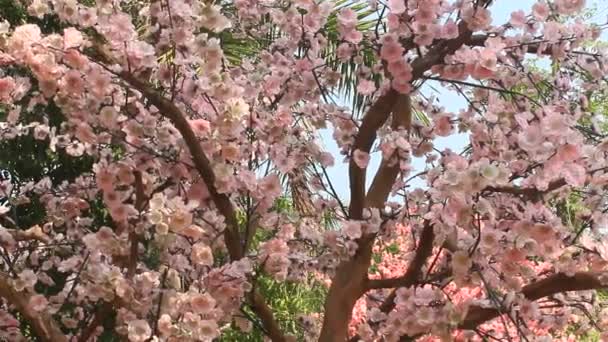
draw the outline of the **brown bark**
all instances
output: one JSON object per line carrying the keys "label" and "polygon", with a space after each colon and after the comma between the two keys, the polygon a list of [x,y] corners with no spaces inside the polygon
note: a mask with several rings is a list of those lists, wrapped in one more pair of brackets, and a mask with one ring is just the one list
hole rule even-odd
{"label": "brown bark", "polygon": [[[433,249],[434,236],[433,225],[427,221],[420,237],[416,253],[405,274],[401,277],[369,280],[368,285],[368,289],[380,289],[387,288],[408,287],[413,285],[419,280],[422,273],[422,268],[431,254]],[[390,311],[390,309],[382,311],[386,312]]]}
{"label": "brown bark", "polygon": [[[129,253],[127,277],[131,279],[135,274],[137,266],[138,257],[139,235],[132,229],[129,233],[130,253]],[[135,203],[135,209],[141,213],[145,206],[147,200],[146,196],[141,172],[136,170],[134,171]]]}
{"label": "brown bark", "polygon": [[[393,290],[380,306],[380,310],[385,313],[389,312],[395,307],[396,287],[409,287],[414,285],[418,282],[422,272],[422,268],[431,254],[433,249],[434,233],[432,224],[430,222],[426,222],[417,247],[415,256],[408,268],[406,272],[402,277],[382,279],[374,279],[368,280],[367,290],[389,288],[394,288]],[[349,340],[352,342],[359,341],[360,339],[359,335],[355,335]]]}
{"label": "brown bark", "polygon": [[333,279],[325,304],[325,312],[323,325],[319,342],[344,341],[348,338],[348,325],[350,321],[352,313],[352,309],[359,298],[364,294],[367,289],[367,274],[371,258],[373,239],[366,238],[359,243],[359,252],[351,259],[341,264],[338,269]]}
{"label": "brown bark", "polygon": [[[383,206],[391,191],[397,177],[400,171],[400,166],[398,162],[391,166],[387,161],[382,161],[379,169],[374,177],[366,198],[366,206],[377,208]],[[394,106],[391,125],[394,130],[401,128],[409,132],[411,127],[412,113],[411,98],[407,95],[400,95]]]}
{"label": "brown bark", "polygon": [[111,303],[106,302],[100,305],[102,306],[94,313],[93,318],[89,324],[82,330],[80,335],[78,338],[78,342],[85,342],[89,341],[97,329],[97,327],[101,325],[103,321],[108,315],[112,313],[113,308]]}
{"label": "brown bark", "polygon": [[[333,279],[325,304],[325,313],[323,325],[319,341],[343,341],[347,339],[348,326],[352,313],[352,309],[359,298],[367,291],[368,271],[371,261],[374,236],[366,235],[359,240],[357,253],[353,258],[340,264]],[[364,207],[381,207],[387,199],[398,172],[395,168],[385,165],[378,171],[377,176],[381,174],[387,177],[378,181],[374,181],[375,185],[365,197],[365,183],[366,169],[359,168],[351,158],[349,168],[351,192],[351,201],[349,209],[350,218],[356,220],[362,219]],[[364,118],[352,150],[358,149],[365,152],[369,152],[376,138],[376,132],[385,123],[392,111],[394,116],[399,117],[395,122],[405,121],[405,117],[410,120],[411,115],[398,115],[410,111],[409,95],[399,95],[392,89],[379,99],[370,109]],[[397,112],[397,105],[409,107],[400,107]],[[409,127],[409,123],[403,124]]]}
{"label": "brown bark", "polygon": [[[399,94],[394,90],[390,90],[385,94],[378,98],[378,99],[365,115],[356,137],[352,151],[359,150],[369,153],[376,138],[377,130],[385,124],[399,98]],[[349,215],[350,219],[357,220],[362,219],[362,217],[365,201],[365,189],[366,169],[361,168],[351,159],[349,165],[350,199]]]}
{"label": "brown bark", "polygon": [[[605,288],[608,288],[608,286],[599,280],[599,275],[591,272],[578,272],[571,277],[561,273],[555,274],[527,285],[523,288],[521,292],[528,300],[533,301],[559,293],[571,291],[581,291]],[[499,316],[500,314],[499,310],[494,308],[484,308],[477,306],[469,308],[465,319],[459,326],[460,329],[473,329],[483,323]]]}
{"label": "brown bark", "polygon": [[10,279],[6,276],[0,273],[0,297],[2,297],[18,311],[28,323],[31,327],[37,338],[42,341],[55,342],[67,342],[68,338],[63,333],[60,328],[58,323],[54,320],[52,316],[43,312],[35,312],[29,308],[29,301],[32,295],[29,291],[25,290],[21,291],[16,291],[12,285]]}

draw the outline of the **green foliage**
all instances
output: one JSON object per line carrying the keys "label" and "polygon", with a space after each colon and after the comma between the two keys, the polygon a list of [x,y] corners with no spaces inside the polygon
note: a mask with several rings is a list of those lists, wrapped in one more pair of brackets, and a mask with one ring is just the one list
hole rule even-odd
{"label": "green foliage", "polygon": [[589,329],[583,332],[580,328],[578,324],[572,324],[566,331],[565,335],[572,334],[577,337],[577,341],[584,342],[600,342],[600,333],[595,329]]}
{"label": "green foliage", "polygon": [[[295,282],[289,281],[279,282],[261,272],[256,279],[256,286],[268,301],[274,315],[282,329],[287,333],[297,336],[299,341],[303,339],[303,333],[298,321],[298,315],[309,314],[322,311],[323,304],[326,296],[327,288],[314,279],[309,279],[302,282]],[[242,309],[242,316],[253,319],[255,323],[251,332],[247,333],[241,332],[234,324],[223,331],[220,341],[251,342],[263,341],[263,329],[260,323],[254,320],[255,315],[248,306],[244,305]],[[250,246],[251,250],[257,250],[261,244],[274,236],[274,232],[263,229],[257,229]],[[290,197],[282,196],[277,199],[273,206],[275,211],[286,213],[294,212],[294,206]],[[243,230],[246,222],[246,216],[244,212],[240,212],[236,215]]]}
{"label": "green foliage", "polygon": [[[257,279],[258,288],[263,295],[268,299],[268,303],[272,310],[280,326],[286,333],[295,335],[299,341],[303,340],[303,333],[298,321],[298,316],[319,312],[322,310],[327,290],[325,286],[315,281],[311,281],[307,284],[291,282],[277,282],[268,277],[262,276]],[[259,342],[263,341],[263,332],[258,322],[250,333],[244,333],[238,330],[234,325],[226,329],[219,340],[229,342]],[[254,317],[249,308],[244,307],[243,310],[247,316]]]}
{"label": "green foliage", "polygon": [[[355,62],[352,58],[345,62],[340,61],[337,57],[336,51],[340,43],[337,19],[337,13],[344,8],[349,8],[353,10],[357,13],[358,22],[357,29],[361,32],[373,32],[377,29],[381,30],[382,26],[378,21],[379,15],[376,11],[370,10],[366,1],[352,0],[339,0],[335,2],[335,12],[329,17],[326,25],[323,31],[329,42],[329,47],[324,54],[327,63],[332,69],[340,74],[340,78],[334,95],[338,97],[351,100],[348,104],[359,115],[367,103],[369,97],[361,95],[356,92],[356,87],[359,81],[358,72],[361,64]],[[375,48],[367,43],[359,47],[363,61],[363,65],[370,68],[377,63]],[[380,80],[379,76],[375,76],[373,79],[378,86]]]}
{"label": "green foliage", "polygon": [[578,213],[584,209],[584,205],[580,202],[580,196],[576,193],[572,193],[565,199],[561,200],[554,204],[556,211],[558,215],[561,219],[563,224],[574,231],[577,231],[581,228],[582,224],[581,220],[577,217],[577,213]]}
{"label": "green foliage", "polygon": [[[69,181],[91,170],[94,158],[87,156],[77,158],[67,155],[61,148],[54,151],[50,150],[48,140],[44,141],[36,140],[30,135],[22,135],[10,140],[6,139],[0,141],[0,167],[8,169],[15,179],[16,191],[20,185],[30,181],[37,182],[45,177],[49,177],[53,185],[58,185],[65,181]],[[44,209],[37,196],[31,195],[29,203],[14,206],[13,216],[18,218],[17,223],[21,228],[27,228],[41,221],[45,215]],[[59,108],[52,101],[46,106],[37,106],[30,111],[22,113],[20,120],[24,125],[35,121],[41,122],[45,116],[51,126],[58,129],[61,123],[65,120]],[[0,107],[0,120],[4,120],[7,112]]]}
{"label": "green foliage", "polygon": [[56,16],[44,16],[42,19],[30,16],[28,14],[25,7],[21,5],[18,1],[12,0],[0,0],[0,20],[6,20],[14,27],[26,23],[36,24],[40,27],[42,32],[46,34],[60,31],[63,27]]}
{"label": "green foliage", "polygon": [[400,250],[398,245],[396,243],[392,243],[392,244],[386,247],[387,254],[388,253],[394,255],[395,255],[399,254]]}
{"label": "green foliage", "polygon": [[13,26],[17,25],[23,22],[23,20],[28,16],[24,8],[14,0],[0,0],[0,18],[7,21]]}

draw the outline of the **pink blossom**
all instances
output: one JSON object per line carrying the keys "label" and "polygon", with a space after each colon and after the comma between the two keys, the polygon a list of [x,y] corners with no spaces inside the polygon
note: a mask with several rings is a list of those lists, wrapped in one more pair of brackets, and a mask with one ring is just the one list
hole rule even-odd
{"label": "pink blossom", "polygon": [[214,299],[207,293],[203,294],[195,294],[190,297],[190,304],[193,310],[198,314],[205,315],[211,313],[214,308],[216,303]]}
{"label": "pink blossom", "polygon": [[526,22],[526,16],[524,11],[522,10],[517,10],[519,11],[512,12],[511,15],[510,23],[513,27],[518,28],[522,28],[525,26]]}
{"label": "pink blossom", "polygon": [[412,69],[410,64],[403,59],[397,59],[399,60],[389,62],[387,69],[395,79],[402,81],[410,81],[412,77]]}
{"label": "pink blossom", "polygon": [[481,50],[480,55],[480,59],[479,64],[484,68],[493,71],[497,70],[496,69],[497,57],[496,52],[495,50],[489,49],[485,49]]}
{"label": "pink blossom", "polygon": [[338,21],[340,25],[351,28],[352,27],[356,26],[357,22],[358,21],[356,12],[353,9],[349,8],[342,8],[344,9],[340,10],[337,16]]}
{"label": "pink blossom", "polygon": [[45,310],[48,304],[47,298],[42,295],[38,294],[37,294],[30,297],[29,304],[30,307],[33,311],[38,312]]}
{"label": "pink blossom", "polygon": [[181,208],[176,210],[170,215],[169,220],[169,225],[171,230],[176,232],[180,232],[187,227],[192,224],[193,217],[192,213],[184,209]]}
{"label": "pink blossom", "polygon": [[90,27],[96,24],[97,22],[97,13],[96,8],[86,7],[84,8],[80,8],[79,13],[79,22],[82,27]]}
{"label": "pink blossom", "polygon": [[[544,341],[576,341],[568,326],[587,327],[590,319],[568,305],[583,302],[600,328],[608,325],[608,311],[601,312],[603,299],[587,291],[563,291],[579,282],[598,288],[608,280],[608,246],[601,237],[608,221],[603,200],[608,191],[607,154],[608,142],[597,102],[607,70],[601,48],[601,29],[578,15],[588,1],[578,0],[537,1],[529,12],[518,10],[502,21],[492,22],[494,7],[471,0],[388,0],[385,20],[377,27],[360,23],[364,15],[381,11],[376,0],[345,7],[330,1],[298,0],[278,6],[270,1],[234,0],[234,12],[219,5],[188,0],[154,1],[136,8],[118,6],[119,1],[99,0],[91,7],[74,0],[31,0],[27,4],[30,16],[57,18],[61,32],[43,30],[28,17],[20,27],[1,22],[0,91],[4,121],[0,123],[1,141],[20,143],[33,138],[51,164],[23,171],[23,163],[8,163],[20,186],[0,185],[11,199],[1,207],[0,246],[8,265],[0,275],[22,322],[32,328],[27,333],[63,341],[73,336],[111,334],[135,341],[219,340],[233,336],[228,325],[258,336],[261,328],[247,319],[272,327],[279,298],[266,298],[268,288],[297,285],[304,297],[318,295],[317,286],[327,286],[325,307],[298,322],[298,336],[267,330],[288,340],[349,340],[357,333],[362,340],[394,341],[418,335],[424,341],[484,339],[474,332],[489,332],[496,341],[525,334]],[[13,313],[0,309],[0,340],[24,341]],[[10,223],[10,205],[19,211],[30,204],[42,207],[43,214],[17,220],[20,230]],[[117,319],[90,331],[84,321],[94,318],[101,302]],[[517,326],[487,313],[496,309],[491,293],[500,294],[501,306],[516,316]],[[349,101],[331,102],[333,96],[350,87],[365,100],[356,111]],[[468,99],[456,115],[448,112],[450,92]],[[557,69],[547,73],[527,62],[537,54]],[[368,169],[372,151],[383,154],[377,177]],[[351,176],[330,168],[338,158],[351,165]],[[246,53],[232,54],[242,40],[259,42]],[[546,298],[523,296],[532,292],[546,293],[564,305],[547,305]],[[405,97],[410,95],[412,118],[401,117]],[[564,212],[560,203],[575,194],[577,205]],[[43,326],[28,321],[49,310]],[[65,174],[55,164],[73,164],[80,166]],[[341,65],[352,66],[352,78],[343,78]],[[40,286],[56,287],[58,291],[42,294]],[[324,317],[341,322],[323,327]],[[414,273],[416,281],[401,282]],[[327,26],[337,25],[337,37]],[[443,85],[438,95],[431,88]]]}
{"label": "pink blossom", "polygon": [[475,31],[482,30],[488,27],[491,23],[491,14],[489,10],[484,7],[480,6],[475,6],[469,5],[464,8],[463,13],[463,18],[467,24],[470,30]]}
{"label": "pink blossom", "polygon": [[353,154],[353,160],[354,162],[358,167],[363,169],[367,167],[369,163],[370,157],[368,153],[360,150],[356,149]]}
{"label": "pink blossom", "polygon": [[558,158],[562,161],[565,162],[572,162],[576,160],[581,157],[581,150],[579,146],[578,145],[570,144],[564,144],[558,148],[556,156]]}
{"label": "pink blossom", "polygon": [[37,140],[45,140],[48,136],[50,132],[50,128],[48,126],[44,125],[37,125],[34,129],[34,138]]}
{"label": "pink blossom", "polygon": [[47,3],[42,0],[34,0],[28,7],[28,13],[33,16],[40,18],[42,18],[45,14],[49,13],[50,8],[49,7]]}
{"label": "pink blossom", "polygon": [[548,16],[550,12],[550,8],[549,7],[545,1],[539,1],[534,4],[532,8],[532,12],[536,20],[542,21],[545,20]]}
{"label": "pink blossom", "polygon": [[394,89],[400,93],[404,94],[408,94],[410,93],[412,89],[411,84],[409,81],[402,78],[398,78],[392,80],[391,84],[393,88]]}
{"label": "pink blossom", "polygon": [[111,171],[106,168],[104,168],[100,167],[98,171],[96,173],[96,180],[97,184],[100,188],[101,189],[105,191],[112,190],[114,185],[115,180],[115,176],[114,175]]}
{"label": "pink blossom", "polygon": [[135,210],[132,205],[120,204],[114,206],[109,208],[110,209],[110,213],[113,219],[118,222],[125,222],[128,218],[131,215],[135,214]]}
{"label": "pink blossom", "polygon": [[271,198],[275,198],[279,196],[282,190],[279,177],[275,174],[270,175],[262,179],[259,186],[262,193],[265,197]]}
{"label": "pink blossom", "polygon": [[338,47],[336,55],[342,61],[346,61],[351,58],[352,54],[353,54],[353,50],[350,44],[345,43],[341,43]]}
{"label": "pink blossom", "polygon": [[539,125],[531,125],[519,134],[518,140],[520,145],[525,149],[530,151],[538,149],[541,145],[544,140],[544,137],[541,130]]}
{"label": "pink blossom", "polygon": [[208,266],[212,266],[214,261],[212,252],[210,248],[206,244],[202,243],[198,243],[192,246],[191,258],[193,262],[199,265]]}
{"label": "pink blossom", "polygon": [[69,70],[64,76],[62,80],[62,85],[65,90],[69,93],[73,95],[81,95],[84,91],[84,82],[81,73],[76,70]]}
{"label": "pink blossom", "polygon": [[457,24],[451,19],[449,19],[443,26],[441,30],[441,34],[442,38],[447,39],[453,39],[457,37],[459,33]]}
{"label": "pink blossom", "polygon": [[22,56],[26,50],[26,49],[30,48],[33,44],[38,43],[41,39],[41,32],[40,28],[36,25],[32,24],[28,24],[16,27],[8,42],[8,46],[9,52]]}
{"label": "pink blossom", "polygon": [[148,323],[144,320],[135,320],[128,323],[128,335],[129,341],[138,342],[143,342],[147,340],[152,332],[150,327]]}
{"label": "pink blossom", "polygon": [[405,12],[406,8],[405,4],[406,0],[389,0],[388,2],[388,6],[393,14],[401,14]]}
{"label": "pink blossom", "polygon": [[361,227],[361,223],[359,222],[353,221],[349,221],[344,224],[342,231],[344,235],[345,236],[350,239],[357,239],[361,237],[362,233]]}
{"label": "pink blossom", "polygon": [[65,29],[64,30],[64,49],[69,50],[67,49],[76,48],[83,44],[84,40],[84,39],[81,32],[74,28],[67,28]]}
{"label": "pink blossom", "polygon": [[438,115],[432,118],[435,124],[434,129],[435,129],[435,133],[440,136],[447,136],[451,134],[453,128],[450,120],[450,116],[448,115]]}
{"label": "pink blossom", "polygon": [[376,89],[374,82],[370,80],[369,80],[364,79],[360,80],[357,86],[357,91],[362,95],[370,95],[374,93]]}
{"label": "pink blossom", "polygon": [[235,324],[241,332],[249,332],[252,330],[253,326],[252,322],[248,319],[236,316],[234,319]]}
{"label": "pink blossom", "polygon": [[584,167],[579,164],[569,163],[562,169],[562,173],[567,183],[571,185],[576,187],[580,187],[584,185],[587,177],[586,172]]}
{"label": "pink blossom", "polygon": [[556,4],[558,11],[562,14],[573,14],[580,11],[585,5],[586,0],[556,0]]}
{"label": "pink blossom", "polygon": [[11,101],[12,93],[16,87],[16,83],[12,77],[3,77],[5,78],[0,78],[0,101],[5,102],[9,102]]}
{"label": "pink blossom", "polygon": [[166,336],[170,335],[173,328],[171,317],[167,314],[162,314],[160,318],[158,320],[158,329],[160,333],[162,336]]}
{"label": "pink blossom", "polygon": [[554,22],[547,22],[544,24],[543,31],[543,35],[545,39],[551,42],[555,42],[559,40],[561,37],[561,24]]}
{"label": "pink blossom", "polygon": [[382,45],[380,52],[381,57],[388,62],[392,62],[401,59],[404,53],[404,49],[398,41],[385,41]]}
{"label": "pink blossom", "polygon": [[216,338],[219,334],[219,329],[216,322],[211,320],[204,320],[199,323],[199,328],[201,339],[205,341],[211,341]]}
{"label": "pink blossom", "polygon": [[27,269],[20,273],[18,277],[15,281],[15,289],[18,291],[22,291],[25,289],[29,289],[33,288],[37,281],[37,277],[35,273],[31,270]]}

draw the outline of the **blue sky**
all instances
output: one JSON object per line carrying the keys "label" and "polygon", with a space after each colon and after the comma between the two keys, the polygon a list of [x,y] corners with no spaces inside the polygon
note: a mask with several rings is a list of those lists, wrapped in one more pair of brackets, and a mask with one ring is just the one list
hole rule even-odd
{"label": "blue sky", "polygon": [[[336,157],[335,166],[328,169],[328,175],[340,198],[348,202],[349,195],[348,182],[348,168],[347,164],[342,162],[342,157],[339,152],[339,150],[332,137],[332,132],[330,128],[321,132],[321,137],[326,149]],[[491,8],[492,14],[493,24],[498,25],[502,24],[509,20],[511,13],[521,9],[528,13],[536,0],[500,0],[494,2]],[[456,113],[461,109],[466,108],[466,101],[456,93],[441,88],[434,84],[435,88],[440,88],[439,93],[434,92],[435,96],[440,104],[449,112]],[[441,151],[447,148],[459,152],[468,144],[468,136],[465,134],[459,134],[435,140],[435,147]],[[605,22],[608,12],[608,4],[606,0],[599,0],[595,1],[588,1],[590,5],[597,4],[598,12],[592,20],[595,22]],[[378,167],[381,161],[381,157],[378,152],[371,155],[370,163],[368,168],[367,183],[369,187],[374,174]],[[416,158],[413,162],[414,170],[420,171],[424,169],[424,161]],[[426,85],[421,91],[427,96],[433,93]],[[423,183],[419,181],[410,183],[414,187],[422,187]],[[604,32],[604,38],[606,38],[606,32]]]}

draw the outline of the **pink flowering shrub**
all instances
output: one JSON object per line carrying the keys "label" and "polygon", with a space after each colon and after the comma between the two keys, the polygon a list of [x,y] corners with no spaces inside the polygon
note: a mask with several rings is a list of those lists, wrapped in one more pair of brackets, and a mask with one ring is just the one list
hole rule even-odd
{"label": "pink flowering shrub", "polygon": [[[32,137],[49,155],[87,161],[87,167],[59,182],[51,180],[49,168],[25,180],[8,194],[16,207],[37,201],[44,212],[24,228],[7,212],[0,213],[0,340],[93,341],[109,336],[132,341],[209,341],[256,332],[273,341],[390,341],[575,340],[570,329],[594,330],[607,340],[608,314],[596,291],[608,287],[608,250],[605,242],[608,146],[600,112],[592,105],[605,97],[608,54],[599,42],[604,26],[589,24],[578,15],[586,6],[585,0],[538,1],[531,8],[514,11],[506,23],[493,22],[493,0],[397,0],[363,2],[239,0],[228,3],[181,0],[129,2],[119,1],[32,0],[13,4],[31,17],[0,24],[0,142]],[[467,106],[455,114],[426,92],[425,81],[467,98]],[[340,197],[326,170],[344,159],[348,165],[349,199]],[[363,113],[336,105],[332,96],[349,81]],[[323,299],[294,320],[279,309],[290,306],[292,313],[305,305],[285,305],[300,295]],[[438,138],[465,135],[470,146],[462,153],[438,148]],[[341,156],[325,151],[318,135],[330,126]],[[528,55],[550,60],[551,72],[529,66]],[[53,107],[62,114],[60,124],[44,109]],[[56,21],[57,29],[49,31],[39,19]],[[373,176],[368,172],[376,155],[381,161]],[[253,47],[235,57],[240,43]]]}

